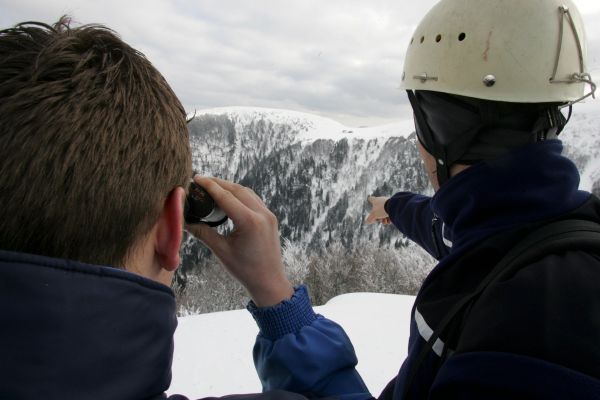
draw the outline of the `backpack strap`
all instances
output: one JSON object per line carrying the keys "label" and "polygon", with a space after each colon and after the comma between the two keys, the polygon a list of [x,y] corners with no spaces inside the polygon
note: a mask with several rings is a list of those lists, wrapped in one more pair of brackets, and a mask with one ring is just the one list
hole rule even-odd
{"label": "backpack strap", "polygon": [[472,306],[487,288],[512,272],[532,263],[547,255],[569,250],[581,250],[600,253],[600,223],[582,220],[563,220],[548,224],[536,229],[515,245],[496,265],[473,292],[460,299],[446,314],[433,332],[426,344],[421,350],[413,365],[409,371],[403,393],[402,399],[409,393],[410,387],[415,376],[426,356],[432,349],[435,342],[457,316],[468,317],[465,313],[467,307]]}

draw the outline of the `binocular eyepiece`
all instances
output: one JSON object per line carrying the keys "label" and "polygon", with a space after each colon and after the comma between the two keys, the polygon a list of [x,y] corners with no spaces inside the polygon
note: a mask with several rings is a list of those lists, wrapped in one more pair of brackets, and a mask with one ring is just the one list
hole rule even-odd
{"label": "binocular eyepiece", "polygon": [[184,216],[186,224],[196,224],[203,223],[213,227],[218,226],[226,222],[228,218],[224,211],[220,209],[210,195],[199,185],[193,181],[190,184],[188,194],[186,198],[184,209]]}

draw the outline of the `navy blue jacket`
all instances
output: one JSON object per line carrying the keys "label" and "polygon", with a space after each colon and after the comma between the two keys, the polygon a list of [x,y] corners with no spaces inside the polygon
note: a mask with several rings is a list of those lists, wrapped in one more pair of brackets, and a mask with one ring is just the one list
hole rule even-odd
{"label": "navy blue jacket", "polygon": [[[520,270],[492,287],[475,305],[462,325],[462,332],[453,354],[446,359],[446,337],[440,337],[416,374],[407,397],[413,399],[494,399],[499,398],[556,399],[600,399],[600,248],[598,255],[576,250],[551,254]],[[415,358],[451,305],[474,288],[500,259],[525,235],[540,224],[561,219],[582,219],[600,222],[600,200],[578,189],[579,175],[573,163],[561,155],[562,144],[555,139],[522,148],[505,157],[473,166],[450,180],[431,198],[410,193],[397,193],[385,205],[395,226],[440,261],[422,285],[413,309],[408,355],[398,375],[387,387],[382,397],[400,399],[405,391],[408,371],[414,367]]]}
{"label": "navy blue jacket", "polygon": [[149,398],[163,393],[170,383],[174,333],[177,323],[173,293],[168,287],[118,269],[32,255],[0,251],[0,399],[134,399]]}
{"label": "navy blue jacket", "polygon": [[[12,400],[31,399],[125,400],[138,399],[167,399],[165,392],[170,385],[173,350],[173,334],[177,325],[174,295],[170,288],[132,273],[109,267],[0,250],[0,399]],[[334,395],[360,399],[371,397],[355,368],[357,361],[352,344],[340,326],[314,313],[305,288],[300,286],[292,298],[274,307],[258,309],[252,303],[249,307],[261,329],[254,351],[257,368],[266,393],[229,396],[235,400],[262,400],[273,399],[296,400]],[[186,400],[184,395],[171,395],[169,400]]]}

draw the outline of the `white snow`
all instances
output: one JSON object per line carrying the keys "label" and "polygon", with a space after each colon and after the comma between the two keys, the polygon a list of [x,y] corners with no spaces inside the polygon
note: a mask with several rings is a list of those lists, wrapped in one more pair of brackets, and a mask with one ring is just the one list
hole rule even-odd
{"label": "white snow", "polygon": [[[258,328],[247,310],[235,310],[180,318],[175,337],[175,348],[172,384],[168,394],[180,393],[194,399],[209,396],[222,396],[227,394],[260,392],[261,388],[252,360],[252,349]],[[389,294],[355,293],[342,295],[332,299],[325,306],[315,307],[315,311],[341,324],[353,342],[359,361],[357,368],[373,395],[377,396],[397,373],[407,353],[410,313],[415,297]]]}
{"label": "white snow", "polygon": [[237,123],[244,125],[262,119],[267,120],[275,124],[285,124],[300,127],[300,131],[296,139],[301,142],[308,143],[321,139],[337,141],[345,137],[351,139],[363,139],[368,140],[377,138],[400,137],[408,137],[414,130],[414,123],[412,119],[401,120],[395,123],[380,126],[368,127],[348,127],[334,120],[307,113],[281,109],[275,109],[255,107],[222,107],[197,111],[195,116],[206,115],[227,115],[234,118]]}
{"label": "white snow", "polygon": [[578,159],[578,165],[581,175],[580,190],[591,191],[595,182],[600,179],[600,109],[597,104],[600,103],[596,100],[574,106],[573,116],[571,120],[559,137],[563,140],[568,156]]}
{"label": "white snow", "polygon": [[[347,138],[351,147],[363,140],[377,142],[377,139],[383,139],[382,142],[391,137],[408,137],[414,130],[414,123],[412,118],[403,120],[387,125],[368,127],[348,127],[336,121],[323,117],[307,113],[288,110],[253,107],[223,107],[198,111],[195,115],[228,115],[235,124],[238,130],[256,121],[263,120],[284,126],[292,126],[295,130],[292,140],[306,145],[321,139],[337,141]],[[575,105],[573,117],[563,133],[560,137],[566,145],[569,156],[578,158],[578,165],[582,174],[580,189],[591,191],[594,184],[600,177],[600,166],[598,162],[600,158],[600,116],[598,100],[587,100],[586,102]],[[364,164],[366,160],[354,160],[355,164]],[[238,151],[242,147],[238,144],[234,147]],[[333,198],[333,204],[338,200]],[[380,151],[383,146],[378,146]]]}

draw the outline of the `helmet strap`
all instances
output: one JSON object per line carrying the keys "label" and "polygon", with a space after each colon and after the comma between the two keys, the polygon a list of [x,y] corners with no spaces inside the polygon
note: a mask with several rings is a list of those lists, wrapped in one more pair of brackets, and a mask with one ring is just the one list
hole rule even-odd
{"label": "helmet strap", "polygon": [[416,128],[419,132],[417,137],[423,147],[434,157],[436,164],[436,173],[438,180],[440,186],[450,179],[450,164],[447,155],[447,148],[440,143],[435,139],[423,112],[415,95],[412,90],[407,90],[409,100],[413,109],[416,126]]}
{"label": "helmet strap", "polygon": [[[572,116],[573,110],[573,106],[571,103],[568,108],[569,108],[568,114],[565,122],[565,126],[569,122]],[[561,130],[562,131],[562,128],[558,133],[559,135]]]}
{"label": "helmet strap", "polygon": [[557,106],[542,107],[539,112],[539,117],[533,128],[533,132],[535,133],[535,141],[542,141],[550,139],[556,139],[562,131],[570,118],[572,107],[570,109],[568,119],[563,115]]}

